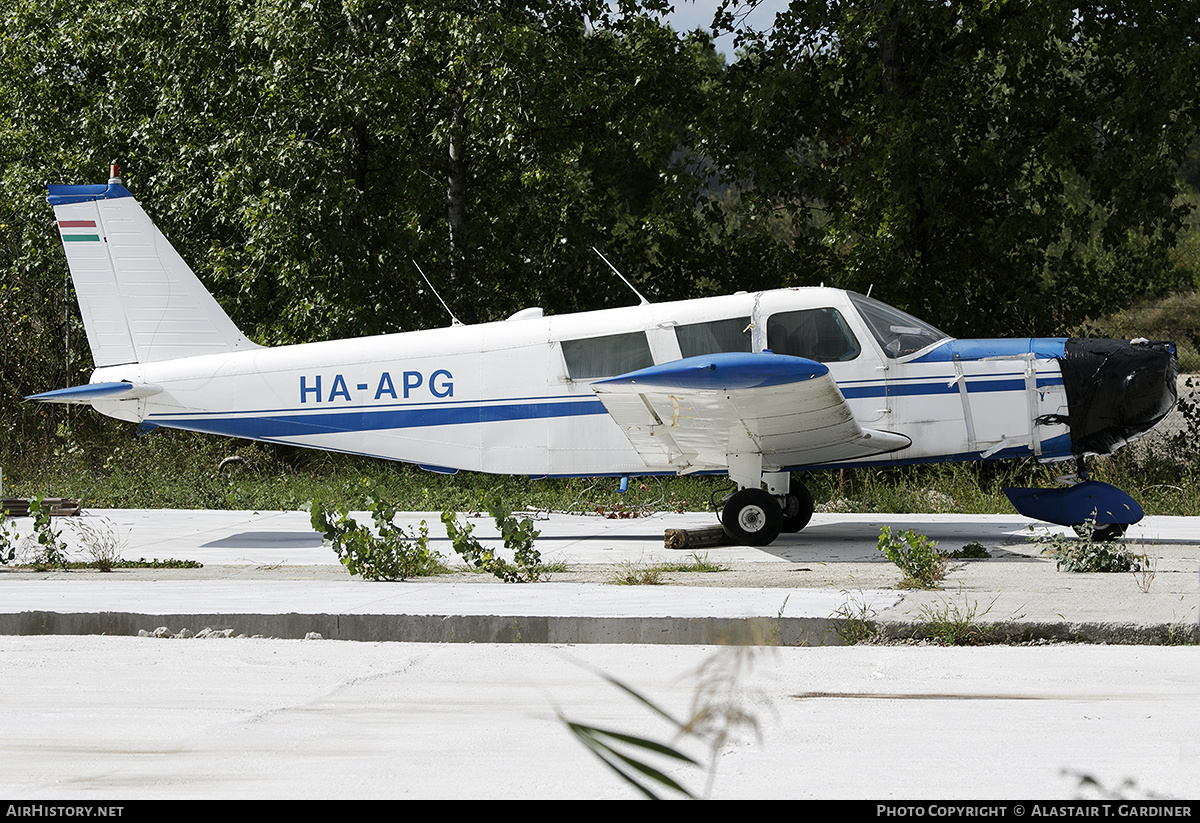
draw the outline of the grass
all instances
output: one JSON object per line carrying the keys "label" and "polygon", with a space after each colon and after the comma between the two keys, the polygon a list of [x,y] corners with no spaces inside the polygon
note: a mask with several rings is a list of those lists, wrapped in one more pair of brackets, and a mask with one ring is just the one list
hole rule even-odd
{"label": "grass", "polygon": [[609,577],[609,582],[614,585],[661,585],[666,582],[663,571],[655,567],[646,567],[627,563],[622,565]]}
{"label": "grass", "polygon": [[[53,567],[53,569],[79,571],[89,570],[96,571],[111,571],[117,569],[196,569],[203,568],[203,564],[197,561],[168,558],[160,559],[150,559],[140,558],[136,560],[120,559],[100,565],[95,561],[68,561],[60,566]],[[45,571],[52,569],[36,564],[15,564],[13,568]]]}
{"label": "grass", "polygon": [[615,585],[661,585],[669,582],[664,575],[671,573],[716,573],[729,571],[730,567],[709,560],[707,554],[703,555],[693,554],[690,560],[672,563],[667,563],[645,566],[638,564],[624,564],[610,578],[609,582]]}
{"label": "grass", "polygon": [[[485,494],[496,493],[516,510],[598,511],[706,510],[711,493],[726,483],[716,477],[646,478],[619,495],[617,478],[540,480],[523,477],[462,472],[454,476],[426,472],[408,464],[163,429],[135,438],[132,425],[106,422],[85,429],[62,429],[60,439],[40,450],[5,450],[9,443],[0,444],[0,465],[4,471],[4,489],[7,496],[30,497],[61,489],[60,496],[77,497],[89,508],[199,508],[253,510],[296,510],[309,500],[325,500],[353,510],[366,510],[368,498],[386,499],[405,511],[478,511]],[[245,460],[217,471],[224,458],[239,454]]]}
{"label": "grass", "polygon": [[981,622],[991,610],[995,600],[980,611],[979,601],[964,601],[962,605],[947,599],[936,604],[925,604],[920,610],[922,628],[935,641],[944,646],[960,646],[979,645],[988,642],[989,626]]}
{"label": "grass", "polygon": [[842,594],[847,598],[834,612],[830,617],[834,622],[834,631],[845,645],[855,645],[876,640],[880,637],[880,630],[873,620],[878,614],[863,600],[861,591],[858,597],[853,597],[843,589]]}
{"label": "grass", "polygon": [[[542,575],[563,574],[571,571],[570,565],[565,561],[552,561],[554,562],[542,563]],[[473,574],[485,575],[490,573],[487,569],[475,567],[474,565],[467,564],[463,565],[447,566],[442,573],[456,573],[463,572]]]}
{"label": "grass", "polygon": [[688,560],[679,562],[658,564],[657,568],[665,572],[704,573],[715,573],[731,571],[729,566],[710,560],[707,553],[702,555],[693,553]]}

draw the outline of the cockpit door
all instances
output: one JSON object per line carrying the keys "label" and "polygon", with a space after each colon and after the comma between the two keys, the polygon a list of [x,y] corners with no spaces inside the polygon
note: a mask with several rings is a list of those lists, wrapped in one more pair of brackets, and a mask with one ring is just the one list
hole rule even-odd
{"label": "cockpit door", "polygon": [[879,356],[869,342],[864,346],[861,329],[856,330],[844,307],[818,304],[810,307],[796,307],[794,302],[790,306],[777,304],[768,307],[756,317],[756,331],[760,336],[759,350],[768,349],[776,354],[800,357],[821,363],[828,368],[857,420],[866,425],[887,419],[886,400]]}

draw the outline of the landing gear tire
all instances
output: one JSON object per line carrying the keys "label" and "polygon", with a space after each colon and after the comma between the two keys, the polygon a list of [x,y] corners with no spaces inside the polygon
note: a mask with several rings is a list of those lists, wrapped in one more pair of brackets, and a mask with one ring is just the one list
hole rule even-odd
{"label": "landing gear tire", "polygon": [[780,498],[783,517],[781,531],[785,533],[795,533],[801,531],[809,522],[814,511],[814,503],[811,493],[802,485],[797,484],[793,481],[792,491]]}
{"label": "landing gear tire", "polygon": [[781,532],[784,518],[783,512],[776,498],[764,490],[747,488],[733,494],[725,503],[722,510],[721,524],[725,532],[732,540],[741,545],[756,546],[765,546],[773,542]]}
{"label": "landing gear tire", "polygon": [[[1093,541],[1104,542],[1117,540],[1123,537],[1128,527],[1127,524],[1099,524],[1094,527],[1091,536]],[[1078,537],[1085,537],[1086,533],[1086,525],[1076,525],[1072,527]]]}

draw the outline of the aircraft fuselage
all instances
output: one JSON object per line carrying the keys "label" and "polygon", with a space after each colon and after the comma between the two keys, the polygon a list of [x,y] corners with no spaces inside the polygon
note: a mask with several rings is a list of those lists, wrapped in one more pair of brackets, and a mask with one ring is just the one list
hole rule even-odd
{"label": "aircraft fuselage", "polygon": [[[1060,460],[1072,455],[1066,422],[1038,423],[1039,418],[1066,419],[1069,410],[1060,365],[1066,339],[962,340],[943,338],[903,357],[889,357],[845,292],[833,289],[803,288],[481,324],[98,368],[91,381],[161,385],[163,391],[145,399],[92,401],[98,410],[119,418],[157,425],[366,455],[442,468],[541,476],[645,474],[647,466],[591,390],[592,382],[648,365],[681,360],[704,324],[746,325],[746,352],[770,349],[768,332],[773,320],[800,312],[837,313],[847,348],[813,353],[827,366],[858,422],[909,437],[911,445],[882,459],[863,458],[833,465],[984,459],[1027,455]],[[776,470],[826,467],[775,465]]]}

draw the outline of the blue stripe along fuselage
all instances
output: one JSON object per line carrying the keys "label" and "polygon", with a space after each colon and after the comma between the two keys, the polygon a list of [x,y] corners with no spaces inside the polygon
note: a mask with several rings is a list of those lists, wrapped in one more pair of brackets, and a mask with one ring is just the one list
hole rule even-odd
{"label": "blue stripe along fuselage", "polygon": [[[956,394],[960,392],[954,377],[921,378],[906,382],[899,380],[888,383],[870,381],[839,383],[839,388],[847,399],[855,399],[875,397]],[[966,383],[969,392],[976,393],[1024,391],[1026,387],[1024,375],[1016,375],[1009,377],[995,377],[984,379],[967,379]],[[1037,388],[1063,384],[1061,376],[1037,377]]]}
{"label": "blue stripe along fuselage", "polygon": [[[590,397],[547,402],[546,398],[483,403],[464,402],[382,408],[356,407],[339,410],[312,411],[301,409],[249,410],[233,416],[226,412],[211,413],[153,414],[146,421],[163,426],[246,438],[271,440],[327,434],[568,417],[608,414],[602,402]],[[952,375],[888,384],[878,381],[862,384],[838,384],[847,399],[893,396],[941,395],[959,392]],[[967,381],[968,390],[973,393],[1025,391],[1024,376]],[[1061,376],[1038,378],[1037,386],[1061,385]]]}
{"label": "blue stripe along fuselage", "polygon": [[285,411],[258,413],[248,412],[243,416],[155,415],[147,419],[162,426],[255,439],[276,439],[338,433],[470,424],[602,414],[607,413],[601,401],[589,398],[584,400],[552,403],[541,402],[511,403],[502,405],[490,404],[435,405],[418,408],[390,408],[384,409],[352,408],[341,411],[310,412],[297,410],[294,414]]}

